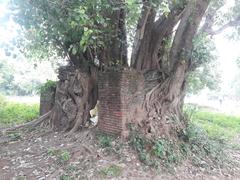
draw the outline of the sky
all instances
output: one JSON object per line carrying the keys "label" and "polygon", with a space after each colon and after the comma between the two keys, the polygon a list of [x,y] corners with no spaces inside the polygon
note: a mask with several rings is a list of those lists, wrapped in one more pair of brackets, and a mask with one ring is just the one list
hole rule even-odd
{"label": "sky", "polygon": [[215,37],[215,43],[217,51],[218,60],[220,68],[219,66],[219,68],[221,72],[222,83],[221,86],[223,91],[227,92],[231,91],[231,85],[230,85],[238,73],[239,70],[237,66],[236,65],[236,60],[240,55],[239,46],[240,48],[240,41],[236,41],[230,40],[226,37],[226,35],[231,33],[231,28],[223,33]]}
{"label": "sky", "polygon": [[[219,64],[222,76],[222,82],[221,86],[224,91],[230,91],[231,89],[229,82],[232,82],[238,71],[235,62],[238,57],[240,57],[240,53],[239,49],[240,45],[240,42],[230,40],[225,36],[231,33],[231,29],[229,29],[214,37],[215,43],[216,45]],[[17,35],[16,29],[17,27],[15,23],[11,20],[7,23],[7,28],[0,26],[0,43],[3,42],[7,42]],[[6,4],[7,1],[2,1],[0,0],[0,19],[7,13]],[[227,7],[232,5],[233,0],[227,0]],[[5,53],[4,53],[3,49],[0,49],[0,57],[3,57]],[[19,66],[23,68],[26,66],[22,61]],[[1,26],[1,21],[0,24]]]}

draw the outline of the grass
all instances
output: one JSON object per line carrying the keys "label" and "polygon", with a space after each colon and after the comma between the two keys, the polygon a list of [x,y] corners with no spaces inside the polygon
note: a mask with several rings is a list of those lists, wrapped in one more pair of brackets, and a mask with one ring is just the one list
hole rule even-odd
{"label": "grass", "polygon": [[192,115],[192,123],[196,124],[196,125],[201,127],[206,130],[210,138],[214,139],[230,141],[231,140],[235,137],[240,134],[240,117],[232,116],[217,112],[213,112],[198,108]]}
{"label": "grass", "polygon": [[66,150],[54,149],[49,149],[47,153],[49,156],[52,156],[57,158],[57,162],[61,165],[65,164],[70,160],[71,156],[70,152]]}
{"label": "grass", "polygon": [[5,98],[0,96],[0,124],[3,126],[10,126],[15,124],[19,124],[30,121],[38,117],[39,113],[39,105],[37,104],[29,104],[19,103],[9,102],[5,100]]}
{"label": "grass", "polygon": [[105,177],[116,177],[120,176],[122,172],[122,168],[114,164],[113,164],[108,167],[101,169],[99,173]]}

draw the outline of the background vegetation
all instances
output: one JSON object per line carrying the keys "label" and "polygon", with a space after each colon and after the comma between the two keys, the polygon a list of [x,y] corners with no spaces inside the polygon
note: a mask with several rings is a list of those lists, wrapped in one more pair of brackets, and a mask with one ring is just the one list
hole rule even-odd
{"label": "background vegetation", "polygon": [[194,105],[189,105],[189,104],[185,106],[185,111],[188,115],[191,123],[204,129],[208,134],[210,138],[220,140],[226,141],[233,140],[233,138],[240,134],[240,117],[228,115],[211,109],[198,106]]}
{"label": "background vegetation", "polygon": [[17,124],[19,124],[30,121],[38,117],[39,113],[39,105],[37,104],[27,104],[21,103],[9,102],[2,96],[0,96],[0,126],[11,126]]}

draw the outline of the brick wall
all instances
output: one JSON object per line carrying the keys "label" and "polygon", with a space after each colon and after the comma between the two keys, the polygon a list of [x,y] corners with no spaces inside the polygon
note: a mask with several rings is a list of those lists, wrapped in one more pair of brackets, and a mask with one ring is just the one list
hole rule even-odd
{"label": "brick wall", "polygon": [[43,92],[41,92],[40,99],[40,113],[39,111],[40,116],[41,116],[47,113],[53,108],[55,100],[55,88],[50,88],[48,89],[47,89]]}
{"label": "brick wall", "polygon": [[140,115],[138,110],[139,104],[141,104],[143,97],[142,91],[144,84],[144,79],[142,75],[133,70],[126,70],[116,71],[110,70],[100,74],[99,77],[99,116],[98,125],[99,129],[106,133],[122,135],[127,132],[127,124],[134,121],[134,116]]}

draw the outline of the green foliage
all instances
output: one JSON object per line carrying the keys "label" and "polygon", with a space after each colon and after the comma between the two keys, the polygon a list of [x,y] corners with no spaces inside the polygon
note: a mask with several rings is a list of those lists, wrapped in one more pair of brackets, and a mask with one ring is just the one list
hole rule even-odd
{"label": "green foliage", "polygon": [[12,85],[12,82],[14,78],[13,73],[15,71],[8,66],[7,65],[7,61],[3,59],[0,62],[0,91],[3,92],[3,91],[7,92],[12,91],[15,87],[16,86]]}
{"label": "green foliage", "polygon": [[70,160],[71,156],[70,152],[66,150],[54,149],[49,149],[47,152],[48,155],[56,157],[59,164],[63,165],[64,164]]}
{"label": "green foliage", "polygon": [[71,157],[70,152],[65,150],[66,151],[62,151],[58,156],[58,161],[62,164],[63,164],[68,161],[69,161],[70,157]]}
{"label": "green foliage", "polygon": [[99,173],[104,176],[107,177],[116,177],[120,176],[120,175],[122,172],[122,168],[114,164],[112,165],[111,165],[108,167],[101,169]]}
{"label": "green foliage", "polygon": [[74,178],[69,176],[69,175],[64,174],[60,176],[60,180],[74,180]]}
{"label": "green foliage", "polygon": [[134,150],[138,151],[139,160],[145,164],[152,167],[159,167],[160,164],[164,166],[168,167],[172,164],[181,162],[184,158],[189,158],[194,165],[203,167],[207,167],[210,165],[205,161],[210,161],[216,164],[222,165],[228,163],[230,160],[225,152],[226,145],[229,145],[233,147],[238,148],[236,144],[231,143],[233,138],[238,136],[240,132],[240,118],[219,113],[215,112],[210,112],[203,109],[197,106],[188,105],[184,108],[187,115],[188,119],[191,119],[184,134],[185,136],[182,140],[176,141],[172,141],[160,138],[161,139],[148,140],[137,133],[132,132],[130,143]]}
{"label": "green foliage", "polygon": [[134,134],[131,136],[130,143],[134,149],[135,150],[139,152],[142,152],[144,150],[147,143],[147,140],[146,139],[142,137],[137,134]]}
{"label": "green foliage", "polygon": [[127,5],[126,9],[127,7],[127,16],[126,18],[127,30],[129,41],[130,44],[131,42],[131,46],[134,40],[135,32],[138,21],[140,15],[141,9],[141,7],[138,0],[126,0]]}
{"label": "green foliage", "polygon": [[84,52],[88,48],[96,49],[98,47],[102,47],[104,43],[104,40],[108,39],[107,36],[111,30],[111,24],[109,19],[103,17],[104,13],[112,12],[114,7],[105,0],[78,1],[74,0],[68,1],[64,1],[60,0],[52,1],[45,0],[39,1],[12,0],[11,7],[13,11],[13,18],[19,25],[23,27],[23,33],[24,37],[18,41],[18,46],[22,47],[22,49],[28,57],[42,59],[48,57],[54,57],[59,56],[64,57],[68,57],[68,54],[74,55],[78,55]]}
{"label": "green foliage", "polygon": [[191,151],[194,156],[192,156],[192,160],[193,164],[199,166],[203,166],[202,161],[203,160],[207,158],[209,158],[214,162],[220,163],[221,164],[225,162],[223,161],[226,161],[227,156],[224,151],[224,145],[222,142],[215,139],[209,139],[209,137],[206,131],[202,128],[194,124],[190,124],[187,129],[187,136],[189,140],[190,148]]}
{"label": "green foliage", "polygon": [[41,93],[48,92],[50,90],[55,90],[56,88],[56,82],[57,81],[47,80],[47,82],[41,86],[40,91]]}
{"label": "green foliage", "polygon": [[148,166],[156,168],[158,168],[160,164],[160,160],[164,166],[168,166],[170,164],[177,163],[182,159],[178,145],[176,142],[173,142],[163,139],[152,140],[150,141],[136,133],[137,134],[133,133],[135,134],[132,134],[130,140],[130,144],[133,148],[135,150],[138,152],[139,160]]}
{"label": "green foliage", "polygon": [[[39,79],[39,77],[33,77],[33,71],[35,70],[30,70],[26,68],[18,68],[16,64],[14,63],[19,63],[19,61],[18,60],[8,59],[1,59],[0,62],[0,92],[5,95],[20,95],[22,96],[35,94],[41,83]],[[22,62],[20,63],[24,63],[26,62]]]}
{"label": "green foliage", "polygon": [[159,139],[154,142],[153,150],[154,154],[154,155],[168,162],[169,163],[175,163],[179,162],[180,158],[180,150],[178,153],[178,145],[177,147],[176,142],[172,142],[164,139]]}
{"label": "green foliage", "polygon": [[112,146],[113,137],[110,136],[105,134],[100,134],[98,137],[99,142],[101,147],[104,148],[111,148]]}
{"label": "green foliage", "polygon": [[191,105],[187,105],[187,112],[191,112],[191,120],[187,129],[186,133],[190,146],[191,152],[194,153],[193,160],[192,158],[194,164],[199,166],[203,166],[202,161],[204,159],[207,157],[216,162],[222,164],[230,162],[225,152],[224,151],[227,145],[237,148],[238,146],[232,140],[238,136],[240,132],[240,118],[238,117],[226,115],[218,112],[212,112],[197,106],[193,107],[193,112],[188,110],[191,109]]}
{"label": "green foliage", "polygon": [[199,34],[194,40],[194,48],[192,54],[192,58],[193,70],[189,75],[187,80],[188,84],[188,86],[187,90],[189,94],[195,94],[199,93],[202,89],[207,88],[211,90],[217,90],[219,89],[220,79],[220,74],[217,68],[216,55],[213,53],[217,51],[216,50],[213,40],[209,38],[210,37],[205,35],[207,34]]}
{"label": "green foliage", "polygon": [[230,140],[240,133],[240,117],[231,116],[223,114],[224,113],[210,112],[205,110],[201,110],[196,111],[193,116],[193,120],[192,121],[201,127],[205,129],[209,136],[214,139],[227,140],[229,141]]}
{"label": "green foliage", "polygon": [[20,139],[21,139],[21,134],[17,132],[13,132],[13,133],[8,134],[8,136],[11,140],[12,141],[16,141]]}
{"label": "green foliage", "polygon": [[4,98],[0,96],[0,124],[10,125],[23,123],[26,122],[30,121],[38,117],[39,113],[39,105],[35,104],[32,105],[28,104],[19,103],[7,102]]}

